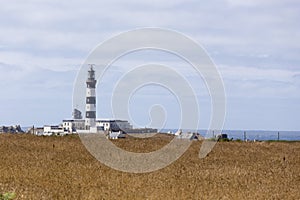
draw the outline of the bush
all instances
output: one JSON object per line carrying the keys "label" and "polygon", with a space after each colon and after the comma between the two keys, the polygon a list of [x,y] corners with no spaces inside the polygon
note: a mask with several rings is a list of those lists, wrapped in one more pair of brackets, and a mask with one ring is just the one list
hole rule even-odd
{"label": "bush", "polygon": [[17,196],[15,195],[17,194],[13,193],[7,192],[9,193],[0,194],[0,200],[12,200]]}
{"label": "bush", "polygon": [[221,138],[217,140],[220,142],[226,142],[233,141],[227,138]]}
{"label": "bush", "polygon": [[218,141],[218,139],[216,138],[209,138],[205,140],[212,141]]}

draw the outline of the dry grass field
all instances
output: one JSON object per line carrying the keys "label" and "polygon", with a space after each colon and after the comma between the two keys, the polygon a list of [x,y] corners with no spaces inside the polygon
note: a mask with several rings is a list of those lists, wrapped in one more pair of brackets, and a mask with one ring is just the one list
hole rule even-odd
{"label": "dry grass field", "polygon": [[[164,169],[150,173],[142,174],[133,174],[116,171],[100,163],[90,155],[82,144],[78,136],[52,137],[40,137],[29,135],[22,135],[0,134],[0,193],[9,192],[15,192],[18,199],[300,199],[300,142],[258,142],[254,143],[232,142],[219,142],[206,159],[199,159],[198,154],[201,142],[196,140],[186,153],[178,160]],[[138,152],[148,152],[160,148],[169,141],[171,137],[159,135],[153,138],[145,139],[136,139],[130,138],[113,141],[117,145],[128,150]]]}

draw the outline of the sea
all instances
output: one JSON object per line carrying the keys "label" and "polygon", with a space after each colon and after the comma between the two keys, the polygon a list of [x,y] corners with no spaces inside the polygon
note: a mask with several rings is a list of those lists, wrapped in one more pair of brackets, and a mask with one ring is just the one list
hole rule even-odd
{"label": "sea", "polygon": [[[252,140],[260,141],[275,140],[296,141],[300,141],[300,131],[278,131],[258,130],[222,130],[221,132],[215,131],[211,131],[200,129],[201,130],[195,131],[198,133],[204,137],[208,136],[217,135],[221,133],[223,134],[227,134],[227,135],[229,139],[238,140]],[[164,129],[159,132],[164,132],[168,133],[172,132],[173,133],[177,132],[177,129]],[[196,132],[190,130],[183,130],[183,132]]]}

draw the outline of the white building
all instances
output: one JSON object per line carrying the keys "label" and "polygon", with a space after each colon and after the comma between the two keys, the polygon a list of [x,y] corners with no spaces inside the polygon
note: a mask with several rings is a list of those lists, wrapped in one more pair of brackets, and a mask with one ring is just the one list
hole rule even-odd
{"label": "white building", "polygon": [[83,119],[65,119],[62,124],[63,128],[70,133],[76,133],[76,130],[81,130],[85,129],[85,120]]}
{"label": "white building", "polygon": [[119,131],[117,132],[109,132],[109,134],[107,136],[108,139],[115,139],[124,138],[127,136],[123,133],[121,132],[123,131]]}
{"label": "white building", "polygon": [[35,135],[43,135],[44,131],[44,127],[33,127],[29,129],[28,132],[29,133]]}
{"label": "white building", "polygon": [[52,135],[64,135],[69,133],[61,126],[57,126],[45,125],[44,128],[43,135],[49,136]]}
{"label": "white building", "polygon": [[[96,122],[96,130],[101,131],[101,130],[108,131],[122,131],[130,129],[132,129],[132,126],[128,121],[124,120],[104,119],[97,119]],[[77,133],[77,130],[84,130],[85,128],[85,120],[83,119],[64,119],[62,125],[63,129],[69,133]]]}

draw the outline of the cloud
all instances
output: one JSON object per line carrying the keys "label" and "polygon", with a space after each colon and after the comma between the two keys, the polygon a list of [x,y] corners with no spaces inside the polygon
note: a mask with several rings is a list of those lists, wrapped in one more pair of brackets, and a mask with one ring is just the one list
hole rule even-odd
{"label": "cloud", "polygon": [[229,6],[238,7],[245,7],[249,8],[254,7],[258,7],[275,6],[283,6],[287,4],[285,3],[292,4],[296,4],[299,2],[296,0],[288,0],[284,2],[280,0],[267,0],[263,1],[257,0],[225,0],[225,1]]}
{"label": "cloud", "polygon": [[300,74],[300,69],[296,70],[277,69],[267,68],[261,68],[245,66],[221,66],[223,65],[219,66],[220,69],[222,74],[228,79],[235,80],[246,80],[244,81],[250,80],[257,81],[255,80],[275,81],[279,81],[287,83],[292,83],[293,79],[293,77]]}
{"label": "cloud", "polygon": [[228,96],[265,98],[267,99],[275,97],[276,98],[300,98],[299,89],[300,91],[300,85],[296,78],[300,73],[299,69],[295,70],[270,68],[263,68],[239,66],[234,67],[230,66],[219,66],[220,71],[225,81]]}
{"label": "cloud", "polygon": [[[15,2],[7,3],[0,8],[5,20],[1,20],[2,28],[0,44],[15,50],[41,52],[45,54],[52,54],[56,52],[63,54],[71,54],[84,57],[96,44],[121,31],[142,26],[158,26],[176,29],[187,34],[213,51],[218,51],[225,55],[238,53],[249,54],[257,53],[261,54],[278,55],[282,54],[282,50],[289,52],[299,49],[299,44],[294,41],[300,38],[300,32],[296,20],[299,16],[298,7],[286,2],[279,6],[279,1],[268,1],[264,2],[252,1],[220,1],[216,4],[206,2],[200,4],[196,1],[153,2],[147,1],[140,2],[135,0],[123,2],[117,1],[107,1],[84,3],[80,0],[69,3],[57,1],[30,1],[25,3]],[[241,5],[250,3],[256,5],[256,9],[232,8],[225,4]]]}
{"label": "cloud", "polygon": [[[0,68],[1,92],[10,94],[9,99],[18,99],[21,92],[22,98],[16,102],[22,103],[22,99],[28,99],[28,104],[34,101],[33,93],[44,88],[39,94],[45,104],[50,105],[53,98],[58,96],[68,98],[76,75],[76,71],[92,49],[99,43],[121,32],[140,27],[147,27],[152,26],[173,29],[189,36],[206,48],[223,76],[229,97],[243,99],[250,97],[264,99],[282,96],[293,99],[299,99],[300,28],[298,25],[300,17],[300,3],[296,0],[289,0],[285,1],[275,0],[260,1],[256,0],[217,0],[200,2],[195,0],[156,1],[141,1],[135,0],[121,1],[117,0],[105,1],[88,1],[76,0],[71,2],[55,0],[36,0],[22,1],[13,0],[3,2],[0,8]],[[148,60],[155,59],[159,62],[174,66],[190,80],[200,94],[203,88],[199,83],[199,77],[194,76],[194,70],[186,71],[178,60],[167,57],[151,55]],[[127,61],[118,63],[128,65],[143,62],[146,56],[142,56],[139,61]],[[295,105],[290,105],[289,110],[294,110]],[[0,119],[5,120],[3,114]],[[110,73],[119,73],[115,70]],[[8,99],[4,104],[9,104]],[[248,107],[253,109],[255,105]],[[55,115],[59,122],[59,116]],[[15,118],[12,114],[11,119]]]}

